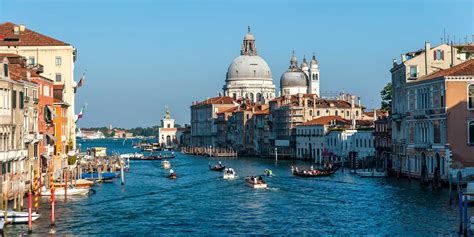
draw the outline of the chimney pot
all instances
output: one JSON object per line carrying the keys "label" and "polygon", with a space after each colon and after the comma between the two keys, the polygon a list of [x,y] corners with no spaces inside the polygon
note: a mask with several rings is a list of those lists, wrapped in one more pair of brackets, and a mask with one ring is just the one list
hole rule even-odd
{"label": "chimney pot", "polygon": [[19,30],[20,32],[24,32],[25,30],[25,25],[19,25]]}

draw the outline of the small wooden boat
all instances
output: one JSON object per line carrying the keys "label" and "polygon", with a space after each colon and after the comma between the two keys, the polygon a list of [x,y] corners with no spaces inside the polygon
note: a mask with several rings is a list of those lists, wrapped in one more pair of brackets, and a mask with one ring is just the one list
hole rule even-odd
{"label": "small wooden boat", "polygon": [[167,178],[172,179],[176,179],[177,177],[176,173],[170,173],[167,177]]}
{"label": "small wooden boat", "polygon": [[[28,212],[18,212],[10,210],[8,210],[7,213],[7,218],[6,222],[8,222],[14,224],[23,224],[28,223]],[[37,212],[32,212],[32,221],[34,221],[40,217],[40,214],[36,213]],[[4,211],[0,211],[0,219],[4,220],[4,216],[5,212]]]}
{"label": "small wooden boat", "polygon": [[164,170],[165,169],[170,169],[171,167],[171,165],[169,161],[165,160],[161,162],[161,164]]}
{"label": "small wooden boat", "polygon": [[273,173],[271,169],[265,169],[264,171],[264,175],[267,176],[271,176]]}
{"label": "small wooden boat", "polygon": [[[67,190],[67,196],[77,196],[86,195],[89,193],[90,189],[88,188],[75,188],[69,187]],[[57,188],[59,189],[55,189],[55,196],[64,196],[65,194],[65,189],[63,188]],[[51,196],[51,190],[44,187],[43,188],[41,194],[43,196]]]}
{"label": "small wooden boat", "polygon": [[223,179],[234,179],[235,177],[235,171],[231,168],[225,168],[223,174]]}
{"label": "small wooden boat", "polygon": [[260,175],[259,177],[248,176],[245,179],[246,185],[248,186],[256,189],[267,188],[267,184]]}
{"label": "small wooden boat", "polygon": [[225,168],[225,166],[220,164],[216,165],[213,166],[209,165],[209,169],[212,171],[223,171]]}

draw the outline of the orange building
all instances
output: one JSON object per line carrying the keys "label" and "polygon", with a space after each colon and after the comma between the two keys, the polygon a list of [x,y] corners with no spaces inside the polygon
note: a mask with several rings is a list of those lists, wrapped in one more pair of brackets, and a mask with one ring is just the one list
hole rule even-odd
{"label": "orange building", "polygon": [[67,141],[67,122],[68,118],[67,116],[67,112],[69,105],[63,101],[64,85],[54,85],[54,109],[55,115],[53,119],[54,127],[55,146],[54,153],[54,162],[55,167],[64,167],[67,163],[66,164],[67,158],[67,152],[69,151]]}

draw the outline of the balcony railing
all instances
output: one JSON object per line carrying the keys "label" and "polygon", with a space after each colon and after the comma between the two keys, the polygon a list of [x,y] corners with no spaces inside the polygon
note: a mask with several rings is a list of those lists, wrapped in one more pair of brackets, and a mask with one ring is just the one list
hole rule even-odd
{"label": "balcony railing", "polygon": [[0,151],[0,162],[5,162],[16,159],[26,157],[27,155],[27,150],[25,149],[20,149],[18,150]]}

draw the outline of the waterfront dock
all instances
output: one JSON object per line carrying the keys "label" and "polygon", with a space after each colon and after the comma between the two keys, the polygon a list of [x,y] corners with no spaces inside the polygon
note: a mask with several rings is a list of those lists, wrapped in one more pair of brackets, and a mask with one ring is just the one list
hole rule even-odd
{"label": "waterfront dock", "polygon": [[228,148],[223,148],[203,147],[182,147],[181,150],[182,153],[192,155],[200,156],[217,157],[237,157],[237,152],[232,149]]}

